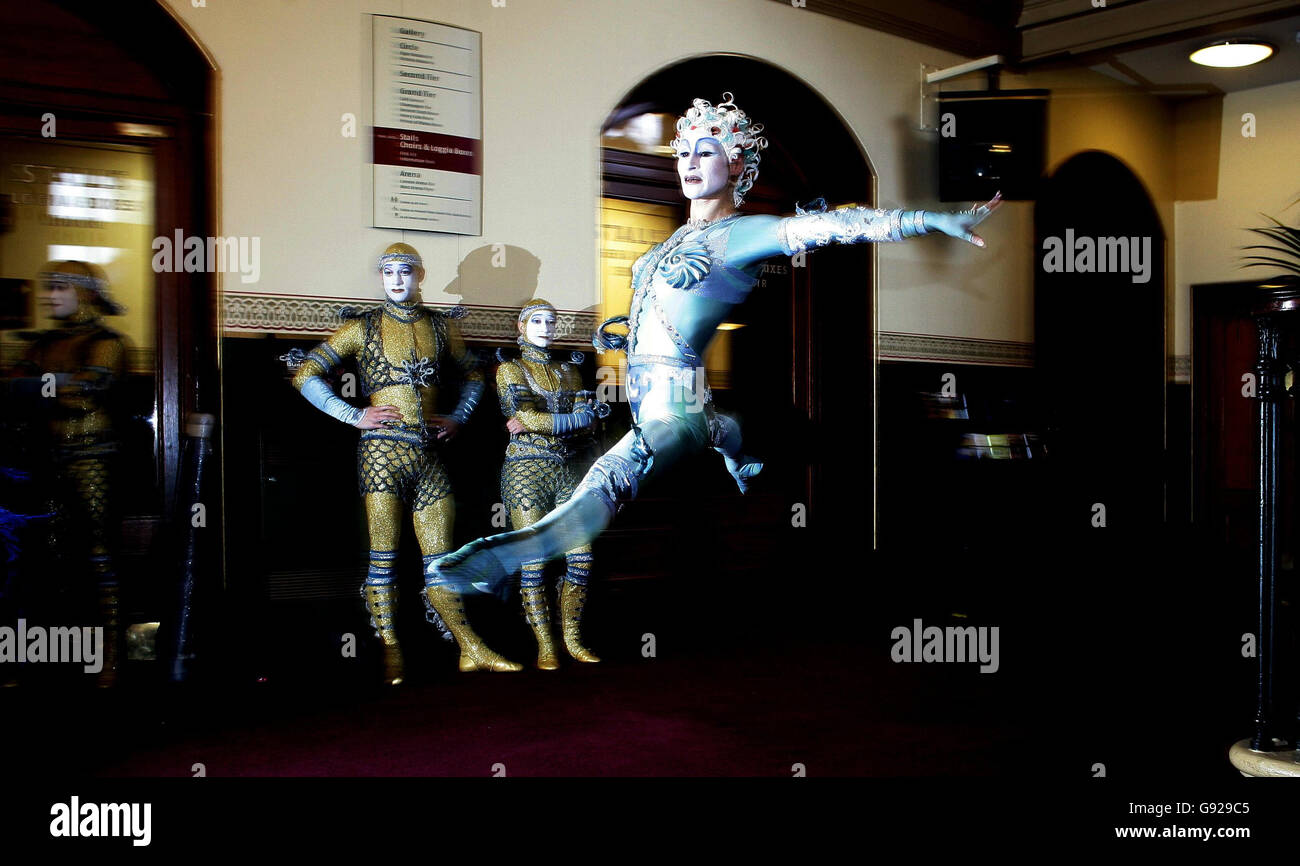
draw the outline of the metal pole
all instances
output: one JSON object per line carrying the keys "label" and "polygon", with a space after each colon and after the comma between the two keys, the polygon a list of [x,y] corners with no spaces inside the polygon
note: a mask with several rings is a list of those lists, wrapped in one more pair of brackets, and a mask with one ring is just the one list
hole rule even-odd
{"label": "metal pole", "polygon": [[174,643],[170,676],[173,682],[182,682],[188,677],[190,662],[193,658],[192,635],[192,612],[199,560],[199,532],[204,531],[194,525],[194,505],[203,503],[204,466],[212,451],[212,434],[216,419],[210,414],[197,413],[189,417],[185,432],[189,438],[185,452],[184,478],[187,483],[178,493],[184,496],[186,506],[180,517],[189,523],[181,564],[182,578],[176,613]]}
{"label": "metal pole", "polygon": [[1258,541],[1259,604],[1257,657],[1258,661],[1256,728],[1251,748],[1258,751],[1272,751],[1271,731],[1274,708],[1273,669],[1275,657],[1275,578],[1277,570],[1277,490],[1280,435],[1278,405],[1285,395],[1280,373],[1277,323],[1272,316],[1262,315],[1256,318],[1259,348],[1255,366],[1258,398],[1258,510],[1259,514]]}

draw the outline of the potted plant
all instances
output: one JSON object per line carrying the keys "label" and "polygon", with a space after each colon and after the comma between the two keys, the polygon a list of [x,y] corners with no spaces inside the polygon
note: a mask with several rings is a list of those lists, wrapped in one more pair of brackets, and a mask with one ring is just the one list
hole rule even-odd
{"label": "potted plant", "polygon": [[1284,273],[1284,277],[1288,282],[1300,279],[1300,228],[1289,226],[1272,217],[1260,214],[1274,224],[1270,226],[1251,228],[1247,230],[1268,239],[1268,243],[1249,245],[1241,249],[1248,250],[1259,250],[1269,254],[1255,254],[1241,257],[1245,263],[1241,267],[1265,267],[1280,268]]}

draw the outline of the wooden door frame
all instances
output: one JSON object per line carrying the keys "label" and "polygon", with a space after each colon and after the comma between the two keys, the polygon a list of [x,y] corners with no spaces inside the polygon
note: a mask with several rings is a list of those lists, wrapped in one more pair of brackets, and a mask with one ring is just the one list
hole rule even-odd
{"label": "wooden door frame", "polygon": [[[56,115],[58,142],[127,144],[150,149],[154,162],[154,237],[171,237],[178,228],[188,236],[207,237],[216,234],[214,116],[216,71],[208,56],[169,9],[154,0],[124,0],[113,5],[80,0],[42,0],[55,13],[72,15],[86,25],[77,44],[108,44],[97,61],[82,61],[75,52],[50,56],[50,64],[58,64],[60,87],[37,82],[49,79],[41,68],[0,64],[0,134],[37,138],[47,112]],[[155,468],[158,485],[157,515],[133,515],[152,525],[145,531],[151,539],[171,524],[182,497],[182,450],[187,416],[196,411],[218,412],[218,349],[219,309],[215,274],[171,272],[155,273]],[[129,57],[132,72],[100,77],[96,64],[114,55]],[[210,486],[217,501],[207,502],[210,531],[220,532],[220,485]],[[69,69],[80,77],[69,85]],[[212,471],[220,471],[218,456]]]}

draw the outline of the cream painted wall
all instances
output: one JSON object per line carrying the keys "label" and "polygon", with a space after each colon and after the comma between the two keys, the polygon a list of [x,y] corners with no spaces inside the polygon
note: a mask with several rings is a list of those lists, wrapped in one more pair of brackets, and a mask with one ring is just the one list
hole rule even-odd
{"label": "cream painted wall", "polygon": [[[1102,150],[1121,160],[1141,180],[1161,222],[1165,235],[1166,355],[1170,346],[1168,335],[1172,323],[1173,305],[1168,302],[1174,281],[1173,258],[1176,235],[1175,210],[1176,162],[1173,157],[1176,134],[1175,113],[1168,104],[1101,74],[1085,70],[1034,73],[1027,76],[1003,76],[1003,87],[1047,88],[1052,92],[1048,113],[1048,174],[1056,172],[1070,157],[1087,150]],[[1033,262],[1031,258],[1026,275],[1026,305],[1033,313]],[[1025,231],[1032,244],[1033,230],[1031,213]],[[1106,191],[1100,188],[1096,194],[1104,196]]]}
{"label": "cream painted wall", "polygon": [[[1176,353],[1189,354],[1191,343],[1190,285],[1197,283],[1256,279],[1270,275],[1270,271],[1259,268],[1239,269],[1239,247],[1258,242],[1258,238],[1244,229],[1265,224],[1261,211],[1293,226],[1300,222],[1300,206],[1289,207],[1300,195],[1300,81],[1228,94],[1223,101],[1217,198],[1209,201],[1190,201],[1177,203],[1178,239],[1176,262]],[[1255,137],[1244,137],[1242,116],[1247,113],[1255,115]]]}
{"label": "cream painted wall", "polygon": [[[918,151],[933,142],[907,130],[914,123],[919,65],[951,65],[962,57],[766,0],[694,0],[689,5],[611,0],[508,0],[504,8],[485,0],[378,0],[316,4],[286,0],[221,0],[196,9],[188,0],[165,0],[214,57],[220,76],[221,233],[262,237],[261,281],[253,287],[227,276],[226,290],[362,298],[378,290],[371,264],[382,247],[399,238],[417,245],[430,265],[425,297],[436,302],[450,299],[439,291],[456,277],[456,264],[477,247],[497,243],[518,245],[541,259],[538,290],[563,308],[584,310],[597,302],[598,131],[603,118],[638,81],[665,65],[695,54],[728,51],[763,57],[805,80],[835,106],[861,141],[880,176],[879,204],[936,207],[934,198],[905,189]],[[482,31],[485,153],[484,234],[480,238],[368,229],[369,31],[367,13],[405,15]],[[880,249],[880,328],[1027,341],[1031,322],[1023,287],[1030,260],[1015,252],[1029,222],[1027,205],[1010,205],[984,232],[992,247],[987,253],[939,238]],[[340,136],[342,113],[355,112],[363,128],[355,140]],[[744,106],[744,82],[736,82],[737,100]],[[469,303],[508,303],[468,295]]]}
{"label": "cream painted wall", "polygon": [[[219,66],[221,233],[262,237],[261,281],[253,287],[226,276],[227,291],[352,298],[371,298],[378,290],[372,262],[385,245],[399,239],[415,244],[429,263],[425,297],[437,303],[460,299],[441,292],[457,276],[457,264],[476,249],[496,242],[521,247],[541,259],[537,291],[565,309],[588,309],[598,303],[599,126],[606,115],[637,82],[666,65],[703,52],[736,52],[764,58],[804,80],[838,110],[869,155],[879,176],[878,205],[939,208],[931,163],[935,134],[915,131],[919,67],[952,65],[966,58],[767,0],[713,0],[652,4],[621,0],[507,0],[503,8],[487,0],[337,0],[328,4],[289,0],[213,0],[196,9],[189,0],[164,0],[190,28]],[[402,15],[480,30],[483,34],[484,164],[485,182],[482,238],[369,229],[369,13]],[[1032,341],[1032,206],[1010,202],[980,230],[990,243],[986,252],[939,237],[879,247],[878,326],[881,330],[1017,341]],[[1051,161],[1087,147],[1104,147],[1128,162],[1149,185],[1168,224],[1172,179],[1160,148],[1172,138],[1156,100],[1122,96],[1108,79],[1087,73],[1006,82],[1005,86],[1055,86],[1062,90],[1051,106]],[[463,293],[468,303],[507,305],[518,299],[471,289]],[[355,112],[361,127],[357,138],[342,138],[340,116]],[[744,82],[735,83],[736,100],[744,107]]]}

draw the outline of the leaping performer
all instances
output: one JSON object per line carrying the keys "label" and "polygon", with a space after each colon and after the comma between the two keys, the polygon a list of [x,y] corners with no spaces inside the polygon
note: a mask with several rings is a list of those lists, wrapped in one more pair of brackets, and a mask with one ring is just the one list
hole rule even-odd
{"label": "leaping performer", "polygon": [[[691,453],[711,446],[722,454],[742,491],[761,466],[744,456],[736,422],[712,412],[701,360],[718,327],[747,296],[761,273],[764,260],[779,255],[791,256],[833,244],[896,242],[936,231],[983,248],[986,243],[972,230],[1000,205],[1000,194],[984,204],[957,213],[848,207],[784,216],[742,214],[739,209],[757,177],[761,151],[767,146],[762,127],[736,106],[729,92],[718,106],[698,98],[677,123],[673,146],[683,194],[690,202],[689,221],[636,261],[632,269],[633,296],[628,316],[609,319],[597,330],[596,347],[627,351],[627,393],[633,417],[632,429],[593,465],[568,501],[527,528],[479,539],[426,565],[426,578],[462,590],[508,595],[508,578],[526,562],[550,560],[589,543],[610,524],[619,508],[636,497],[639,487]],[[626,337],[608,331],[611,325],[627,323]]]}

